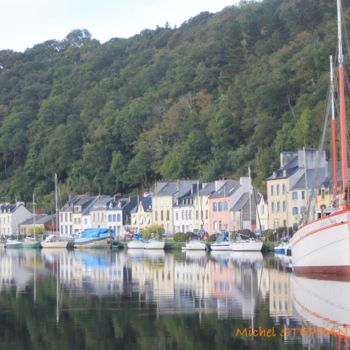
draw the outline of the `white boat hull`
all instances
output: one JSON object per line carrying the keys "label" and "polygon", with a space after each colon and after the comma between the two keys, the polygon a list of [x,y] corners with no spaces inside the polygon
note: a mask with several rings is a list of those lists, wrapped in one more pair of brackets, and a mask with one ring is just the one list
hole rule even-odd
{"label": "white boat hull", "polygon": [[108,237],[104,238],[95,239],[87,238],[81,238],[75,239],[74,244],[74,248],[80,249],[91,248],[109,248],[110,246],[110,238]]}
{"label": "white boat hull", "polygon": [[21,241],[8,239],[5,243],[5,248],[22,248],[23,245]]}
{"label": "white boat hull", "polygon": [[127,245],[128,249],[144,249],[145,245],[146,244],[142,241],[138,240],[133,240],[135,241],[128,242]]}
{"label": "white boat hull", "polygon": [[296,273],[307,274],[350,274],[350,242],[349,217],[350,209],[346,210],[341,210],[329,216],[312,222],[300,228],[293,236],[291,240],[292,256],[293,269]]}
{"label": "white boat hull", "polygon": [[42,249],[43,248],[67,248],[68,244],[68,241],[55,241],[53,242],[41,242]]}
{"label": "white boat hull", "polygon": [[165,242],[159,241],[155,241],[157,240],[153,241],[145,242],[145,244],[144,248],[147,249],[164,249],[165,245]]}
{"label": "white boat hull", "polygon": [[315,326],[321,329],[325,329],[329,331],[334,330],[340,335],[348,333],[350,326],[350,281],[328,280],[322,280],[306,278],[293,275],[291,281],[294,308],[301,317],[309,326],[307,327]]}
{"label": "white boat hull", "polygon": [[231,250],[230,245],[230,243],[229,242],[226,242],[222,243],[214,243],[210,245],[210,249],[213,251],[229,251]]}
{"label": "white boat hull", "polygon": [[236,251],[261,251],[263,244],[263,242],[257,241],[241,241],[239,242],[232,242],[230,245],[231,250]]}
{"label": "white boat hull", "polygon": [[186,250],[206,250],[206,244],[203,242],[197,240],[193,240],[187,243],[186,244],[184,248]]}

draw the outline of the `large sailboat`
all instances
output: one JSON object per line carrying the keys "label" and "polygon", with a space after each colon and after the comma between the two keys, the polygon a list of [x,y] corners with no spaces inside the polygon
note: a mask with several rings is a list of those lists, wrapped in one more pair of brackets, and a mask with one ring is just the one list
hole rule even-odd
{"label": "large sailboat", "polygon": [[[308,222],[299,228],[291,240],[293,268],[296,274],[320,274],[343,274],[350,275],[350,209],[348,176],[347,153],[347,138],[344,83],[344,60],[342,42],[341,1],[337,0],[338,48],[338,65],[340,126],[340,139],[342,174],[342,187],[339,192],[342,199],[341,203],[337,201],[339,207],[331,210],[324,210],[318,213],[313,221]],[[332,93],[332,133],[333,155],[333,192],[336,197],[338,193],[337,182],[336,134],[336,124],[334,116],[334,100]],[[332,62],[331,64],[331,81],[333,81]]]}

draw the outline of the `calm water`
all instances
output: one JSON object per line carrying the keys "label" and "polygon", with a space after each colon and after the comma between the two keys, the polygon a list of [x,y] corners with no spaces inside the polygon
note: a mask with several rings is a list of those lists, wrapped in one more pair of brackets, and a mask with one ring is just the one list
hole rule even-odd
{"label": "calm water", "polygon": [[[0,255],[0,349],[217,349],[297,349],[301,348],[324,349],[331,348],[346,349],[346,340],[342,336],[348,327],[350,336],[350,282],[313,280],[294,276],[289,270],[289,261],[277,260],[272,256],[263,257],[260,253],[224,253],[207,255],[203,253],[171,253],[144,251],[124,251],[120,252],[48,250],[37,251],[25,250],[1,250]],[[248,336],[252,328],[263,333],[258,336]]]}

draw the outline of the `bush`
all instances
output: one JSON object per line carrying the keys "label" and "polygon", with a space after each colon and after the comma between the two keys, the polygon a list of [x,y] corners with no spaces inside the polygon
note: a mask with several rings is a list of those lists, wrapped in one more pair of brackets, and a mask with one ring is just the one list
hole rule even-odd
{"label": "bush", "polygon": [[216,235],[217,234],[213,234],[208,236],[208,241],[211,242],[215,242],[217,238]]}
{"label": "bush", "polygon": [[174,234],[173,239],[176,242],[185,242],[186,240],[186,234],[182,232],[178,232]]}
{"label": "bush", "polygon": [[164,229],[163,225],[158,225],[154,224],[156,225],[151,225],[144,229],[142,234],[142,238],[144,239],[148,239],[152,237],[161,238],[163,235],[165,230]]}

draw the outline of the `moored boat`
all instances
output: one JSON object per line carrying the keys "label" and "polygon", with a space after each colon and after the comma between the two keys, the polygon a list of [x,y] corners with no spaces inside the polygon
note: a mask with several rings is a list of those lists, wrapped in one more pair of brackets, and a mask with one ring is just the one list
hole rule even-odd
{"label": "moored boat", "polygon": [[23,240],[22,244],[22,248],[27,249],[40,249],[41,247],[40,241],[36,240],[35,238],[27,237]]}
{"label": "moored boat", "polygon": [[68,239],[63,239],[65,238],[57,237],[56,235],[50,234],[52,235],[48,235],[41,243],[42,248],[67,248],[69,241]]}
{"label": "moored boat", "polygon": [[112,233],[110,229],[98,228],[91,228],[85,230],[81,233],[80,237],[74,239],[74,248],[82,249],[87,248],[110,248],[111,236]]}
{"label": "moored boat", "polygon": [[250,239],[246,239],[248,240],[240,239],[242,240],[237,240],[230,243],[230,249],[234,251],[261,251],[263,244],[263,242],[258,240]]}
{"label": "moored boat", "polygon": [[338,192],[337,161],[337,135],[335,115],[333,73],[333,67],[332,58],[330,58],[330,77],[331,85],[330,94],[331,100],[329,104],[331,108],[332,116],[332,125],[333,173],[333,191],[334,199],[333,203],[339,205],[339,207],[320,211],[315,219],[302,225],[293,236],[291,240],[293,270],[298,274],[316,274],[320,275],[329,274],[343,274],[350,275],[350,230],[349,226],[350,214],[350,208],[348,174],[347,145],[346,109],[345,96],[344,58],[343,53],[342,42],[341,1],[337,0],[338,47],[338,75],[339,87],[338,91],[339,101],[340,129],[340,143],[342,188]]}
{"label": "moored boat", "polygon": [[183,250],[206,250],[207,248],[207,247],[206,243],[200,240],[193,239],[186,243],[185,247],[183,247]]}
{"label": "moored boat", "polygon": [[155,238],[148,239],[150,240],[145,241],[144,245],[144,249],[164,249],[165,245],[165,242]]}
{"label": "moored boat", "polygon": [[228,233],[225,233],[218,236],[215,242],[210,244],[210,249],[213,251],[227,251],[231,250],[230,245]]}
{"label": "moored boat", "polygon": [[22,242],[16,239],[7,239],[5,243],[5,248],[16,248],[14,249],[22,248]]}

